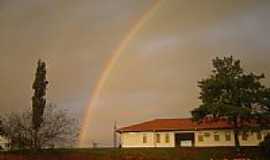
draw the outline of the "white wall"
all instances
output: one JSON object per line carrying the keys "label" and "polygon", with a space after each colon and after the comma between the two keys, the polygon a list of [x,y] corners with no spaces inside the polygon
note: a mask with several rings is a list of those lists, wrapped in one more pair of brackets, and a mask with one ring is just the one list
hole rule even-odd
{"label": "white wall", "polygon": [[[175,133],[186,133],[184,132],[178,131],[176,132],[126,132],[121,134],[121,141],[122,147],[126,148],[137,147],[175,147]],[[234,146],[234,138],[233,131],[231,130],[208,130],[206,131],[192,131],[194,132],[195,140],[195,147],[208,147],[227,146]],[[243,146],[255,146],[259,144],[264,138],[267,134],[270,134],[270,130],[266,130],[268,131],[261,131],[262,137],[260,141],[257,137],[257,133],[248,133],[248,139],[246,140],[242,140],[242,135],[241,133],[239,137],[240,145]],[[160,143],[156,143],[156,134],[160,134]],[[165,137],[167,133],[169,136],[169,143],[165,143]],[[230,141],[226,140],[225,137],[226,134],[230,134]],[[147,138],[147,142],[145,143],[143,142],[143,138],[144,134]],[[214,135],[219,135],[219,139],[217,142],[214,138]],[[203,136],[203,141],[199,141],[198,136],[199,138],[199,134]],[[209,136],[206,135],[209,134]]]}
{"label": "white wall", "polygon": [[[232,130],[210,130],[206,131],[199,131],[195,132],[195,146],[200,147],[208,147],[225,146],[234,146],[235,144],[234,139],[234,135]],[[257,133],[256,132],[252,133],[250,132],[246,133],[248,134],[247,140],[243,140],[242,138],[243,136],[242,132],[239,136],[239,141],[241,146],[257,146],[262,140],[263,142],[264,136],[268,133],[270,133],[269,131],[263,131],[261,132],[262,136],[262,138],[260,141],[257,137]],[[228,142],[225,138],[226,133],[231,135],[231,140],[229,141]],[[215,133],[217,135],[219,135],[219,141],[215,141],[214,137]],[[203,135],[203,136],[203,140],[201,143],[199,140],[199,135]],[[209,134],[211,135],[209,136],[204,136],[204,135]]]}
{"label": "white wall", "polygon": [[7,144],[8,144],[8,140],[1,136],[0,137],[0,146],[5,150],[7,150],[8,149]]}
{"label": "white wall", "polygon": [[[121,139],[122,147],[126,148],[137,147],[174,147],[174,133],[172,132],[129,132],[125,133],[122,133],[121,135]],[[156,140],[156,134],[160,134],[160,143],[157,143]],[[166,142],[165,139],[167,133],[169,137],[169,142]],[[145,139],[147,139],[146,143],[143,142],[143,138],[144,136],[148,137]]]}
{"label": "white wall", "polygon": [[[234,146],[234,139],[232,130],[210,130],[206,131],[199,131],[195,132],[195,146],[198,147],[207,147],[224,146]],[[226,140],[225,137],[226,134],[230,134],[231,140],[229,141]],[[214,136],[215,135],[219,135],[219,141],[215,141]],[[203,141],[199,141],[199,136],[201,136],[203,137]],[[210,136],[205,136],[208,134]]]}
{"label": "white wall", "polygon": [[254,146],[258,145],[262,140],[263,142],[264,137],[268,134],[270,134],[270,130],[266,130],[261,132],[262,138],[263,139],[259,140],[258,141],[257,134],[256,132],[251,133],[253,132],[248,132],[247,135],[248,133],[248,138],[247,140],[243,140],[242,137],[242,135],[240,135],[239,139],[241,147],[242,146]]}
{"label": "white wall", "polygon": [[[156,132],[156,134],[160,134],[160,143],[156,143],[156,147],[174,147],[175,145],[175,143],[174,132]],[[169,138],[169,142],[166,142],[166,134],[168,134]]]}

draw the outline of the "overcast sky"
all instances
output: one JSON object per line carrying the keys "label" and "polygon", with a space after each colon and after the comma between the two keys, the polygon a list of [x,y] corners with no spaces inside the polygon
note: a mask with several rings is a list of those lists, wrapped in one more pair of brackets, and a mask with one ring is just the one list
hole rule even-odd
{"label": "overcast sky", "polygon": [[[177,118],[190,116],[190,110],[199,105],[197,81],[209,75],[211,68],[211,59],[217,56],[225,56],[232,55],[241,60],[244,68],[250,72],[265,73],[267,78],[264,83],[270,87],[270,0],[203,0],[163,0],[160,6],[151,19],[147,21],[126,48],[113,69],[103,89],[97,106],[92,111],[89,134],[89,143],[94,140],[105,145],[111,144],[113,120],[117,120],[119,127],[156,118]],[[104,67],[115,49],[128,32],[153,4],[156,0],[23,0],[0,0],[0,112],[5,113],[13,111],[21,111],[31,107],[32,85],[37,60],[40,58],[48,64],[48,101],[69,109],[80,119],[88,104],[91,99],[90,95]]]}

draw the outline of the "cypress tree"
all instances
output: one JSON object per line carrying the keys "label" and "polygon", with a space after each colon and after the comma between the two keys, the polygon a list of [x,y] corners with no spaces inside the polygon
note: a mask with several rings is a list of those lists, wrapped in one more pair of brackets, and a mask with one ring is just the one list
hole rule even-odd
{"label": "cypress tree", "polygon": [[38,149],[39,147],[38,136],[38,132],[43,120],[43,115],[46,104],[46,91],[48,83],[48,82],[46,79],[46,64],[40,60],[39,60],[37,64],[37,71],[36,69],[35,79],[32,88],[34,90],[34,94],[32,98],[32,125],[34,132],[33,143],[33,147],[34,149]]}

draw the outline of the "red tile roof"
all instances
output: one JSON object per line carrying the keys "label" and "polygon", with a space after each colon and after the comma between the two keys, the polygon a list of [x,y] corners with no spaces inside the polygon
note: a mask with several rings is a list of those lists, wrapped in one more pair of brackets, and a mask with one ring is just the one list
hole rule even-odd
{"label": "red tile roof", "polygon": [[200,123],[195,122],[190,118],[186,118],[184,119],[157,119],[150,121],[145,122],[118,129],[117,132],[133,132],[152,131],[186,131],[197,130],[216,129],[228,129],[233,127],[225,120],[221,120],[215,121],[206,120]]}

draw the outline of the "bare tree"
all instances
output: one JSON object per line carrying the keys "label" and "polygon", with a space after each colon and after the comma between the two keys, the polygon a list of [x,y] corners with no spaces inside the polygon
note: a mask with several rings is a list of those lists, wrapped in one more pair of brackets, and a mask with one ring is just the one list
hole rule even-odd
{"label": "bare tree", "polygon": [[[29,149],[35,147],[41,148],[62,147],[71,147],[76,142],[78,135],[78,121],[69,114],[69,112],[65,110],[59,109],[54,105],[48,105],[45,109],[42,123],[40,125],[39,131],[36,136],[35,131],[32,125],[32,112],[28,111],[20,114],[13,113],[5,115],[2,119],[3,123],[2,124],[3,132],[10,141],[11,149]],[[35,138],[35,145],[33,142]]]}
{"label": "bare tree", "polygon": [[41,124],[40,129],[38,136],[38,142],[40,147],[46,147],[55,146],[62,147],[67,146],[71,147],[76,142],[78,135],[78,120],[71,116],[67,110],[62,110],[58,109],[57,110],[55,105],[48,105],[46,109],[45,110],[43,121]]}
{"label": "bare tree", "polygon": [[7,114],[2,117],[2,131],[4,135],[4,136],[8,138],[10,142],[11,149],[17,148],[24,149],[30,146],[31,144],[31,133],[32,135],[31,123],[29,123],[30,115],[28,112],[26,112],[21,114],[11,113]]}

